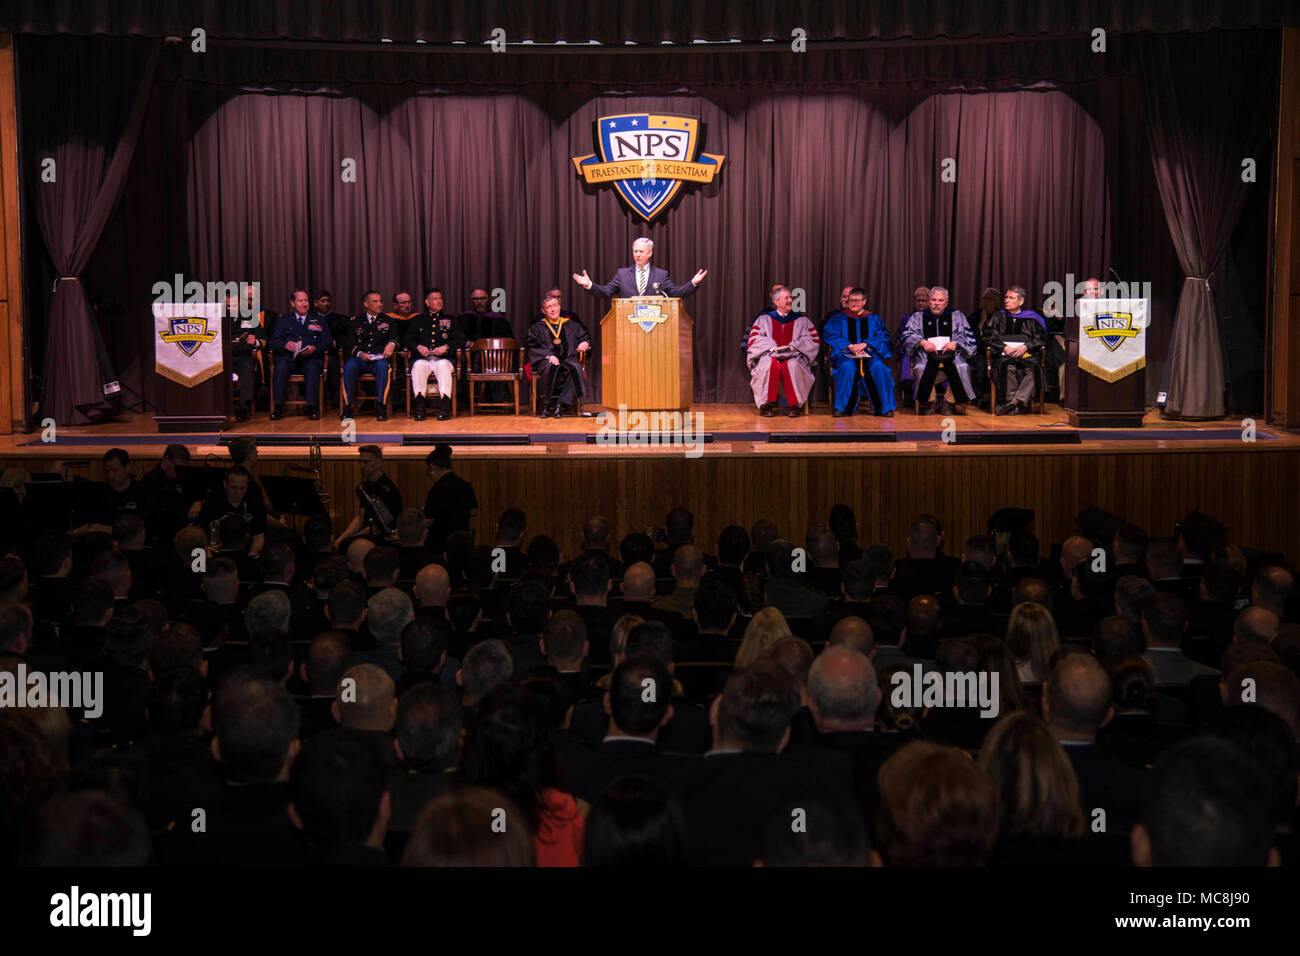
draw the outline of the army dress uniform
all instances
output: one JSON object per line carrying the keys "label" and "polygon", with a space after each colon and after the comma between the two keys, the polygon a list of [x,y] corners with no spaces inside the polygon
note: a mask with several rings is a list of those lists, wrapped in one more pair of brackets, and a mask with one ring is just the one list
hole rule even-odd
{"label": "army dress uniform", "polygon": [[377,421],[387,420],[387,403],[392,374],[392,358],[384,356],[390,345],[395,349],[397,344],[397,324],[387,313],[372,316],[363,312],[350,321],[347,341],[344,350],[342,410],[341,418],[352,418],[352,405],[360,375],[368,372],[375,376],[377,400]]}

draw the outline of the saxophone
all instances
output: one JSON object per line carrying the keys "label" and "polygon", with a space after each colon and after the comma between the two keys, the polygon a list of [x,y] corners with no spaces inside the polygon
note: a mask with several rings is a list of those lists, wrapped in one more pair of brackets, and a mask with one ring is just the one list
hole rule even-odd
{"label": "saxophone", "polygon": [[330,496],[326,489],[323,478],[322,457],[321,447],[314,434],[309,437],[309,462],[313,477],[314,485],[322,506],[332,519],[334,515],[331,506]]}
{"label": "saxophone", "polygon": [[229,511],[227,513],[216,519],[211,522],[208,529],[208,544],[206,548],[207,555],[210,559],[220,552],[222,546],[220,536],[220,524],[228,517],[232,516],[235,512]]}

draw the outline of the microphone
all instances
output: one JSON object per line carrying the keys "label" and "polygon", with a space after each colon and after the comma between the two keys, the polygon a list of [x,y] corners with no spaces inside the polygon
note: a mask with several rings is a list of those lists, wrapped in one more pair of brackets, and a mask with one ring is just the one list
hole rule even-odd
{"label": "microphone", "polygon": [[657,282],[653,283],[653,288],[656,293],[662,297],[667,297],[667,293],[660,289],[660,283]]}

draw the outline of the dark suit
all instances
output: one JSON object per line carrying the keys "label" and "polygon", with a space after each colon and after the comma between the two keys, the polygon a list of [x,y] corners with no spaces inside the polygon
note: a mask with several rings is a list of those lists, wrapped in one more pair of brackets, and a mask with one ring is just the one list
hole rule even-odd
{"label": "dark suit", "polygon": [[1080,790],[1080,799],[1085,819],[1090,821],[1093,809],[1100,808],[1106,811],[1107,831],[1129,830],[1140,818],[1141,805],[1147,780],[1146,772],[1126,764],[1102,750],[1096,744],[1074,743],[1063,743],[1064,748],[1074,767]]}
{"label": "dark suit", "polygon": [[630,774],[642,774],[666,781],[687,758],[662,755],[654,742],[638,738],[612,738],[603,741],[593,749],[572,747],[560,762],[559,768],[564,789],[576,797],[594,802],[601,792],[615,779]]}
{"label": "dark suit", "polygon": [[681,286],[674,284],[667,270],[648,264],[649,272],[644,293],[639,292],[635,265],[619,268],[609,282],[603,284],[593,283],[587,292],[613,298],[624,298],[633,297],[643,294],[648,296],[663,295],[670,297],[685,297],[691,295],[697,288],[690,280]]}
{"label": "dark suit", "polygon": [[[668,724],[659,729],[659,749],[665,753],[688,754],[704,754],[713,742],[708,710],[675,695],[672,701],[673,715]],[[598,746],[607,734],[609,716],[604,712],[603,698],[586,701],[575,706],[571,724],[572,735],[579,741],[593,747]]]}
{"label": "dark suit", "polygon": [[872,730],[868,731],[839,731],[816,734],[790,746],[791,752],[806,751],[812,756],[826,751],[838,752],[846,756],[852,764],[853,790],[869,833],[874,830],[875,814],[879,804],[877,777],[880,766],[906,741],[895,734],[886,734]]}

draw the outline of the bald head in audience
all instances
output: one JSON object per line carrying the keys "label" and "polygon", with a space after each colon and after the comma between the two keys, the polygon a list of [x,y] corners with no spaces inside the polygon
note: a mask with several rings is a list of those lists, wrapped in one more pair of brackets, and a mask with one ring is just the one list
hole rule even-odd
{"label": "bald head in audience", "polygon": [[450,596],[451,584],[449,576],[445,568],[438,564],[430,564],[423,567],[417,574],[414,587],[414,593],[418,607],[445,607]]}
{"label": "bald head in audience", "polygon": [[645,562],[637,562],[628,567],[625,571],[623,581],[623,596],[625,602],[648,602],[654,597],[655,575],[652,566]]}
{"label": "bald head in audience", "polygon": [[1294,578],[1290,571],[1278,565],[1269,565],[1260,569],[1252,583],[1251,598],[1251,605],[1274,612],[1279,618],[1285,616],[1286,606],[1291,598],[1294,588]]}
{"label": "bald head in audience", "polygon": [[1028,602],[1037,603],[1050,610],[1052,603],[1052,593],[1050,587],[1042,580],[1035,578],[1023,578],[1015,585],[1012,606]]}
{"label": "bald head in audience", "polygon": [[1266,660],[1256,660],[1234,668],[1231,674],[1220,685],[1224,707],[1242,703],[1255,704],[1273,713],[1287,723],[1294,739],[1300,726],[1300,679],[1283,664]]}
{"label": "bald head in audience", "polygon": [[1073,578],[1077,566],[1090,558],[1093,548],[1092,542],[1086,538],[1079,536],[1071,536],[1065,540],[1062,546],[1060,564],[1063,572],[1067,580]]}
{"label": "bald head in audience", "polygon": [[610,533],[609,523],[604,517],[595,516],[588,519],[584,524],[583,533],[584,546],[590,550],[604,551],[607,549]]}
{"label": "bald head in audience", "polygon": [[848,648],[869,656],[874,651],[874,639],[872,630],[868,622],[860,617],[851,615],[840,619],[833,627],[829,636],[828,645]]}
{"label": "bald head in audience", "polygon": [[703,552],[692,545],[684,545],[676,549],[672,564],[672,573],[678,587],[698,587],[703,571]]}
{"label": "bald head in audience", "polygon": [[808,678],[808,704],[819,733],[831,733],[845,731],[864,731],[872,729],[881,694],[873,665],[864,654],[845,646],[829,646],[813,662]]}
{"label": "bald head in audience", "polygon": [[938,633],[941,617],[941,606],[935,597],[928,595],[917,595],[907,604],[907,618],[904,645],[907,639],[930,636]]}
{"label": "bald head in audience", "polygon": [[360,664],[347,669],[339,683],[338,696],[331,708],[336,720],[344,727],[358,730],[391,732],[395,721],[397,706],[394,681],[382,668],[372,664]]}
{"label": "bald head in audience", "polygon": [[374,542],[366,538],[357,538],[349,544],[346,554],[349,570],[353,574],[364,574],[364,563],[366,555],[375,548]]}
{"label": "bald head in audience", "polygon": [[1044,687],[1042,703],[1043,716],[1059,741],[1094,742],[1099,729],[1113,717],[1111,681],[1101,664],[1091,654],[1073,653],[1063,657],[1052,671]]}
{"label": "bald head in audience", "polygon": [[1280,626],[1280,619],[1276,613],[1261,607],[1249,606],[1241,610],[1234,621],[1233,632],[1235,641],[1260,643],[1267,644],[1276,634]]}

